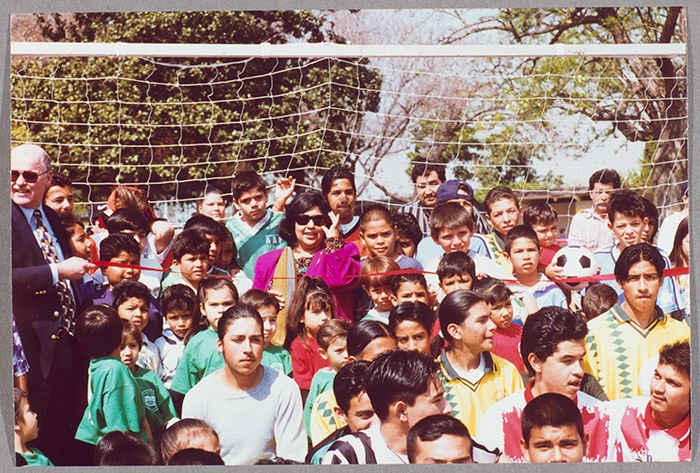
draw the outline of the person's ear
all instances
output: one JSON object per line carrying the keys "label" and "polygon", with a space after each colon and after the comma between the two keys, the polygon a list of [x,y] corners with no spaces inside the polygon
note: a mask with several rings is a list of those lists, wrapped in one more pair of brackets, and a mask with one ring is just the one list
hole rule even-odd
{"label": "person's ear", "polygon": [[395,294],[392,293],[390,297],[389,298],[393,306],[396,306],[398,303],[398,299]]}
{"label": "person's ear", "polygon": [[221,340],[219,339],[218,338],[216,344],[218,353],[222,354],[223,352],[223,344]]}
{"label": "person's ear", "polygon": [[542,361],[533,353],[529,353],[527,357],[528,361],[535,372],[536,373],[541,373],[542,369]]}
{"label": "person's ear", "polygon": [[584,458],[588,453],[588,449],[590,442],[590,437],[588,432],[584,432],[583,441],[584,447],[583,452]]}
{"label": "person's ear", "polygon": [[459,324],[452,323],[448,324],[447,328],[446,328],[449,335],[450,335],[452,339],[461,340],[461,336]]}
{"label": "person's ear", "polygon": [[403,401],[398,401],[390,406],[390,412],[394,417],[402,422],[408,422],[407,404]]}
{"label": "person's ear", "polygon": [[344,412],[337,406],[333,406],[333,411],[337,418],[339,419],[346,424],[347,424],[347,418]]}
{"label": "person's ear", "polygon": [[322,348],[318,347],[318,352],[322,359],[327,360],[328,360],[328,356],[327,351]]}
{"label": "person's ear", "polygon": [[530,463],[530,459],[529,454],[528,447],[524,440],[525,439],[520,439],[520,446],[523,456],[527,463]]}

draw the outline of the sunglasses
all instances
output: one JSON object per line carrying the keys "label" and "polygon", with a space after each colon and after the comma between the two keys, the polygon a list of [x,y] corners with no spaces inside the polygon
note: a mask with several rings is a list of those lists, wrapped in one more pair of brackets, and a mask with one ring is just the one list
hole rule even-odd
{"label": "sunglasses", "polygon": [[11,170],[11,182],[15,183],[21,174],[24,180],[28,183],[32,184],[38,181],[39,176],[43,175],[49,172],[49,170],[39,173],[32,171],[23,171]]}
{"label": "sunglasses", "polygon": [[301,226],[305,226],[311,221],[313,221],[315,226],[321,226],[325,225],[327,221],[325,216],[321,215],[314,215],[312,216],[303,214],[299,215],[295,219],[295,223]]}

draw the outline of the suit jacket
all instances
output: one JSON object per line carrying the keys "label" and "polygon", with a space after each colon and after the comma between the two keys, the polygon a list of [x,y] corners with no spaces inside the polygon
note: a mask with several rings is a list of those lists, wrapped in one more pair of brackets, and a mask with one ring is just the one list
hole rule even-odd
{"label": "suit jacket", "polygon": [[[12,305],[16,323],[31,370],[30,376],[40,373],[45,379],[51,368],[56,342],[52,337],[60,327],[60,298],[54,286],[50,268],[20,207],[12,203],[12,287],[13,301]],[[69,236],[63,227],[59,217],[52,209],[44,206],[44,211],[65,258],[72,256]],[[79,295],[78,287],[75,283],[71,282],[75,298]],[[76,300],[76,308],[80,301]]]}

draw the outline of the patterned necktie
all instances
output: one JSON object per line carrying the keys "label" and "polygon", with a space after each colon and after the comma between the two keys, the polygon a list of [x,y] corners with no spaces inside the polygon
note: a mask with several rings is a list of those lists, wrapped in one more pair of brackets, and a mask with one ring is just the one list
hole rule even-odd
{"label": "patterned necktie", "polygon": [[[73,328],[75,312],[75,303],[67,282],[63,279],[59,279],[58,283],[54,286],[59,296],[60,300],[63,318],[63,326],[71,335],[73,332]],[[36,209],[33,214],[36,222],[36,233],[46,261],[50,264],[59,262],[57,254],[51,237],[43,223],[42,216],[40,210]]]}

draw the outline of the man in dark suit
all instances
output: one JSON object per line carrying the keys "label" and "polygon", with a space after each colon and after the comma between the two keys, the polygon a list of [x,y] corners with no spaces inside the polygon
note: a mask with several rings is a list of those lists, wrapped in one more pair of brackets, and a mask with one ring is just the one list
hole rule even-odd
{"label": "man in dark suit", "polygon": [[34,445],[42,451],[57,465],[81,463],[78,457],[80,448],[73,437],[86,402],[87,374],[87,361],[81,354],[80,347],[71,332],[71,320],[80,308],[75,298],[79,293],[75,284],[94,265],[72,255],[69,238],[57,214],[42,203],[43,196],[51,183],[52,175],[50,158],[41,147],[24,143],[11,151],[12,245],[12,273],[13,311],[18,329],[30,367],[28,384],[30,406],[38,415],[39,437]]}

